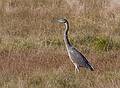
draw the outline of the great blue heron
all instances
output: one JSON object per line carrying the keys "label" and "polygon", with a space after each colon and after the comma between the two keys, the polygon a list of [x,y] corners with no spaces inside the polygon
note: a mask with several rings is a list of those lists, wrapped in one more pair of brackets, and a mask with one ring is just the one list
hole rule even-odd
{"label": "great blue heron", "polygon": [[75,67],[75,72],[76,74],[76,69],[79,73],[80,67],[82,67],[89,68],[92,72],[94,69],[85,57],[86,56],[84,56],[75,48],[73,46],[69,41],[68,36],[69,24],[67,20],[62,18],[58,19],[53,20],[56,22],[63,23],[65,27],[64,36],[64,40],[67,50],[70,60],[71,60]]}

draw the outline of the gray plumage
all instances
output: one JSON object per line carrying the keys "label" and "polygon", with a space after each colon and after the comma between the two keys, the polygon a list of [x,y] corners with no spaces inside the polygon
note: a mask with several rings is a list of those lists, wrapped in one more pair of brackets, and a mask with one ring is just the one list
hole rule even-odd
{"label": "gray plumage", "polygon": [[54,20],[60,23],[64,23],[65,28],[64,35],[64,40],[67,50],[68,54],[70,58],[70,59],[75,66],[75,74],[77,69],[78,72],[80,69],[80,67],[84,67],[90,69],[92,72],[94,69],[88,61],[77,49],[73,47],[71,43],[69,41],[68,36],[69,24],[67,20],[62,18],[60,19],[59,19]]}

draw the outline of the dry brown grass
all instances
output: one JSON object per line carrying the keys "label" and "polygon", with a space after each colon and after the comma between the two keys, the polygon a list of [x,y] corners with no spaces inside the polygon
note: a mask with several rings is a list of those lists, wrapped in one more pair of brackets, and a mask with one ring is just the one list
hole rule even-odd
{"label": "dry brown grass", "polygon": [[[120,55],[120,29],[119,31],[120,23],[120,10],[119,6],[112,5],[112,10],[109,4],[111,4],[110,0],[71,0],[73,1],[67,0],[0,0],[0,88],[119,88],[120,86]],[[64,30],[60,30],[64,28],[57,24],[50,23],[53,18],[58,18],[60,17],[65,17],[69,19],[70,25],[70,40],[88,59],[93,64],[95,68],[95,72],[90,72],[89,70],[81,68],[80,73],[74,75],[74,67],[69,58],[65,49],[63,38],[62,34]]]}
{"label": "dry brown grass", "polygon": [[60,52],[55,53],[54,50],[49,50],[51,51],[47,51],[37,52],[39,51],[33,52],[27,52],[23,54],[13,54],[9,56],[2,56],[0,62],[1,80],[0,82],[2,87],[8,86],[8,88],[19,88],[17,87],[24,88],[39,88],[37,87],[44,88],[69,88],[77,88],[81,87],[86,88],[119,88],[120,84],[119,86],[120,70],[119,72],[120,64],[119,66],[120,60],[118,59],[120,56],[118,51],[116,54],[113,52],[102,54],[91,54],[93,53],[86,55],[93,61],[90,61],[94,64],[95,70],[94,72],[90,72],[89,70],[81,68],[80,73],[76,74],[74,74],[74,68],[68,57],[66,53],[62,52],[58,51]]}

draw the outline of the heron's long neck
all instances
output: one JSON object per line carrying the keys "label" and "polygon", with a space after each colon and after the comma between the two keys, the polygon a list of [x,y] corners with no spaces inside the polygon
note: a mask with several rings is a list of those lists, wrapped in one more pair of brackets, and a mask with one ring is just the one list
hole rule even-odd
{"label": "heron's long neck", "polygon": [[66,22],[65,25],[64,37],[64,41],[67,47],[72,45],[70,43],[68,37],[69,24],[70,23]]}

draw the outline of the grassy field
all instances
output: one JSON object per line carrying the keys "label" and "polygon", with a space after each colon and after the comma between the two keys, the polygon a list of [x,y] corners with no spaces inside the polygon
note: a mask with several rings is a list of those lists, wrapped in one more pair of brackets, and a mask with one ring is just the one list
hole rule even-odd
{"label": "grassy field", "polygon": [[[119,3],[114,0],[0,0],[0,88],[120,88],[120,29],[119,31],[120,25],[120,10]],[[60,18],[63,17],[69,19],[70,25],[69,38],[73,45],[81,51],[88,59],[93,65],[96,71],[92,72],[87,69],[81,68],[79,73],[75,74],[73,65],[69,59],[65,47],[63,39],[63,35],[64,29],[63,25],[53,23],[50,21],[56,18]]]}

